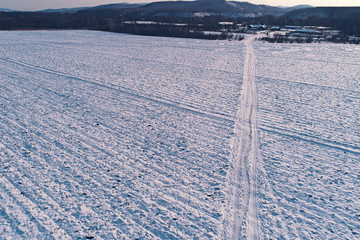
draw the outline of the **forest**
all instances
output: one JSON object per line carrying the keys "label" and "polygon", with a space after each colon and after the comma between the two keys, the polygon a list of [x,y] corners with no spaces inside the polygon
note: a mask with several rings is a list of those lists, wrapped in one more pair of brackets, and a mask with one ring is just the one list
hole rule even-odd
{"label": "forest", "polygon": [[[310,16],[301,18],[293,17],[297,14],[286,14],[280,17],[270,16],[266,16],[255,18],[231,18],[217,15],[201,17],[151,16],[134,15],[123,11],[121,15],[116,11],[80,11],[73,13],[61,13],[31,12],[4,12],[0,13],[0,30],[24,30],[47,29],[84,29],[105,31],[134,34],[139,35],[164,36],[190,38],[217,39],[221,39],[232,38],[231,34],[212,35],[204,34],[204,31],[220,31],[225,28],[219,22],[230,21],[236,24],[265,24],[275,26],[295,25],[306,26],[324,26],[339,30],[345,36],[349,35],[352,36],[360,37],[360,14],[347,16],[335,17],[330,14],[322,16]],[[150,25],[138,24],[134,21],[150,21],[167,24],[152,24]],[[360,9],[354,7],[355,11]],[[135,22],[131,25],[129,21]]]}

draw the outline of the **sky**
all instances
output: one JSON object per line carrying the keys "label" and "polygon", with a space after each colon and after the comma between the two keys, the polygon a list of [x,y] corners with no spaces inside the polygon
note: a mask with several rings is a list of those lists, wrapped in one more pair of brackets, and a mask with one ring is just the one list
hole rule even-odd
{"label": "sky", "polygon": [[[159,1],[160,0],[0,0],[0,8],[5,8],[17,10],[26,10],[30,11],[37,10],[42,10],[52,8],[70,8],[74,7],[95,6],[103,4],[124,2],[133,3],[144,3],[148,2]],[[315,6],[360,6],[360,0],[241,0],[256,4],[264,4],[274,6],[293,6],[301,4],[307,4]]]}

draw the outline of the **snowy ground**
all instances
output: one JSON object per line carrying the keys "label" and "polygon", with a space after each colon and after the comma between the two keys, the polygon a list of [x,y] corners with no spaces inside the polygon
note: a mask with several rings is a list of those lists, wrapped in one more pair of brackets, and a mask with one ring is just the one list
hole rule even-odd
{"label": "snowy ground", "polygon": [[17,32],[0,32],[0,239],[253,239],[360,239],[360,79],[359,46],[326,44],[304,45],[270,44],[250,41],[234,42],[146,37],[87,31],[21,31]]}
{"label": "snowy ground", "polygon": [[60,32],[1,32],[0,65],[1,90],[0,107],[0,155],[1,159],[0,198],[0,235],[5,237],[42,239],[52,236],[56,239],[63,238],[93,237],[107,239],[136,238],[191,239],[214,238],[221,223],[221,212],[224,197],[223,192],[229,161],[230,144],[243,73],[244,47],[237,42],[206,41],[132,36],[98,32],[76,31]]}
{"label": "snowy ground", "polygon": [[325,44],[306,45],[286,44],[270,44],[256,43],[257,55],[256,65],[257,69],[258,111],[260,150],[261,159],[258,166],[258,214],[262,239],[360,239],[360,61],[360,46]]}

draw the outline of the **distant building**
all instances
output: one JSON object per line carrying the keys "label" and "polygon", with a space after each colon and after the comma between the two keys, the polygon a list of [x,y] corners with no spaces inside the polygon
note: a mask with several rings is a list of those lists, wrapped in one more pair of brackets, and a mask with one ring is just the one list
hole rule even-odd
{"label": "distant building", "polygon": [[218,22],[219,25],[234,25],[234,22]]}
{"label": "distant building", "polygon": [[322,33],[316,30],[310,29],[296,29],[295,33],[303,34],[312,35],[317,35]]}
{"label": "distant building", "polygon": [[266,30],[268,28],[267,25],[249,25],[249,29],[254,30]]}
{"label": "distant building", "polygon": [[320,31],[324,31],[331,30],[331,28],[330,27],[326,27],[320,26],[321,27],[316,27],[316,29]]}
{"label": "distant building", "polygon": [[270,29],[270,31],[279,31],[282,29],[280,27],[276,26],[272,26]]}
{"label": "distant building", "polygon": [[292,29],[293,30],[300,29],[303,27],[299,26],[294,26],[288,25],[284,27],[286,28],[284,29]]}

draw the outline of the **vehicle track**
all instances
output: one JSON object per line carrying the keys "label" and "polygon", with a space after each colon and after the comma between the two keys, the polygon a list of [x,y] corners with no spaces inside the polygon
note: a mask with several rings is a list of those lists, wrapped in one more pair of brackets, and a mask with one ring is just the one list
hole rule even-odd
{"label": "vehicle track", "polygon": [[229,219],[224,219],[224,237],[235,240],[240,239],[258,239],[257,211],[256,210],[256,162],[258,147],[257,137],[256,108],[257,105],[255,79],[255,57],[252,42],[254,38],[245,39],[246,53],[243,80],[243,84],[240,97],[240,104],[237,111],[231,149],[231,157],[232,171],[229,175],[229,192],[231,195],[230,209],[227,213]]}

